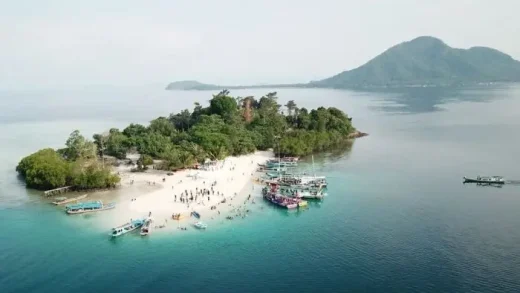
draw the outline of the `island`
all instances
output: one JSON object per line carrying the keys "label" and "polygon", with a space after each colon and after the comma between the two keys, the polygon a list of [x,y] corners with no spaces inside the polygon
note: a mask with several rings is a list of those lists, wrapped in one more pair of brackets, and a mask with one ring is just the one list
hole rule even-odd
{"label": "island", "polygon": [[345,71],[325,79],[306,83],[294,84],[251,86],[227,86],[209,85],[193,81],[189,86],[173,83],[167,89],[199,90],[229,88],[281,88],[285,87],[304,88],[334,88],[343,89],[424,86],[452,86],[485,83],[504,82],[520,82],[520,62],[508,55],[495,49],[486,47],[474,47],[467,49],[452,48],[438,38],[427,36],[423,36],[395,45],[358,68]]}
{"label": "island", "polygon": [[120,183],[121,179],[107,160],[107,156],[122,160],[126,159],[128,154],[137,154],[138,159],[132,171],[136,172],[145,170],[148,166],[154,164],[154,169],[170,171],[182,170],[209,161],[223,160],[230,156],[238,157],[273,148],[275,153],[281,156],[302,156],[332,148],[353,138],[365,135],[354,128],[348,115],[334,107],[309,110],[300,107],[292,100],[285,105],[285,109],[278,103],[276,91],[269,93],[257,100],[253,97],[232,97],[227,89],[211,97],[209,106],[205,107],[197,103],[192,111],[186,109],[178,113],[152,120],[149,125],[131,124],[123,130],[112,128],[107,133],[94,135],[92,140],[85,139],[76,129],[65,142],[65,148],[56,150],[49,148],[43,149],[22,159],[16,169],[24,179],[28,187],[44,190],[53,189],[67,186],[74,190],[86,190],[111,188]]}

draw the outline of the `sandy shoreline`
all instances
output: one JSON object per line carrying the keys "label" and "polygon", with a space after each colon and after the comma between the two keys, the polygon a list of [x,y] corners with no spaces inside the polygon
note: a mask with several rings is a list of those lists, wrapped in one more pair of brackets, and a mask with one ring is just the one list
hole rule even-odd
{"label": "sandy shoreline", "polygon": [[[142,173],[131,173],[128,167],[121,167],[117,170],[120,174],[122,187],[117,191],[120,195],[116,201],[117,205],[114,210],[99,213],[99,223],[106,229],[122,224],[133,218],[142,218],[151,213],[154,222],[153,226],[166,225],[165,229],[156,229],[153,233],[163,231],[189,226],[197,220],[189,217],[192,210],[201,214],[201,220],[205,222],[220,218],[225,219],[227,215],[239,213],[235,209],[243,205],[253,193],[254,186],[253,181],[259,174],[256,172],[258,165],[273,157],[273,152],[256,152],[252,154],[238,157],[229,157],[211,170],[185,170],[176,172],[171,176],[167,176],[165,171],[152,170]],[[135,187],[150,191],[137,194],[130,192],[126,195],[124,191]],[[180,213],[185,216],[183,221],[172,221],[172,213]],[[189,200],[193,194],[193,200],[188,203],[180,201],[181,195]],[[198,190],[206,190],[209,194],[202,195]],[[259,199],[252,197],[250,201]],[[221,203],[223,199],[227,199],[225,203]],[[217,207],[212,211],[211,206]]]}

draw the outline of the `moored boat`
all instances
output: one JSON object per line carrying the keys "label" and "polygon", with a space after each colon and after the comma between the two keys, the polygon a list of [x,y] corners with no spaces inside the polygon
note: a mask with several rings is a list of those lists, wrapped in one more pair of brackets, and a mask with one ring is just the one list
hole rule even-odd
{"label": "moored boat", "polygon": [[194,226],[195,228],[200,229],[205,229],[207,228],[207,224],[204,223],[200,221],[194,224]]}
{"label": "moored boat", "polygon": [[143,222],[145,223],[142,225],[140,234],[141,236],[145,236],[149,234],[151,229],[151,225],[153,221],[154,220],[150,217],[149,217]]}
{"label": "moored boat", "polygon": [[120,226],[112,228],[112,232],[110,235],[113,237],[117,237],[127,233],[135,230],[141,227],[142,227],[145,222],[145,219],[131,219],[130,222],[124,224]]}
{"label": "moored boat", "polygon": [[478,177],[474,178],[463,177],[463,182],[466,183],[477,183],[496,184],[504,184],[505,182],[504,178],[501,176],[476,176]]}
{"label": "moored boat", "polygon": [[289,209],[293,209],[298,207],[298,204],[302,201],[300,200],[301,199],[284,196],[280,194],[277,194],[276,190],[273,190],[269,191],[266,186],[263,190],[263,197],[270,202],[278,206]]}
{"label": "moored boat", "polygon": [[75,214],[88,213],[93,212],[102,211],[115,208],[115,203],[103,204],[103,202],[101,201],[93,201],[91,202],[84,202],[66,206],[66,210],[65,210],[67,214]]}
{"label": "moored boat", "polygon": [[55,201],[53,202],[52,203],[56,205],[60,205],[68,203],[79,200],[86,198],[88,195],[89,194],[85,194],[74,198],[61,197],[55,198]]}
{"label": "moored boat", "polygon": [[293,197],[301,198],[306,199],[323,199],[326,194],[325,192],[326,188],[320,187],[316,187],[305,185],[294,185],[288,186],[280,185],[278,190],[281,194]]}
{"label": "moored boat", "polygon": [[66,197],[56,197],[52,203],[56,205],[62,204],[62,203],[69,198]]}

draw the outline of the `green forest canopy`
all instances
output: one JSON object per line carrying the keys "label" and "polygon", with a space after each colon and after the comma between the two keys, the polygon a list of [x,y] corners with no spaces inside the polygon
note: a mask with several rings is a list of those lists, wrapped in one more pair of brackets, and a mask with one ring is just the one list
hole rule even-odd
{"label": "green forest canopy", "polygon": [[39,189],[49,189],[67,186],[72,186],[77,189],[93,189],[114,187],[121,179],[116,175],[111,173],[110,168],[106,167],[97,160],[97,147],[93,142],[86,140],[77,130],[72,132],[66,143],[66,148],[58,150],[48,148],[40,150],[22,159],[16,168],[20,175],[25,179],[27,186]]}
{"label": "green forest canopy", "polygon": [[167,170],[189,167],[206,159],[222,159],[227,156],[248,154],[255,151],[273,148],[282,155],[293,156],[300,156],[327,149],[344,142],[355,129],[351,124],[351,119],[339,109],[322,107],[309,111],[305,108],[299,108],[292,99],[285,106],[287,111],[282,111],[282,106],[278,104],[276,92],[269,93],[257,100],[253,97],[232,97],[226,89],[211,98],[208,108],[197,103],[191,112],[187,109],[178,113],[152,120],[147,127],[139,124],[131,124],[122,131],[112,128],[107,135],[95,134],[92,141],[87,140],[76,131],[72,133],[66,144],[66,148],[60,150],[44,149],[23,159],[16,169],[26,179],[28,186],[40,188],[52,188],[69,185],[81,188],[95,188],[109,186],[119,180],[111,177],[108,171],[97,163],[97,156],[110,155],[122,159],[126,157],[127,152],[135,151],[150,158],[159,159],[164,163],[158,167]]}

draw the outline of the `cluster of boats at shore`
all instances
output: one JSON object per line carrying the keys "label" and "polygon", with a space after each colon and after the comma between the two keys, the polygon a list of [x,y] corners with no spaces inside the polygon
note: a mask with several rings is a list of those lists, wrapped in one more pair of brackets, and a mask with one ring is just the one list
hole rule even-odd
{"label": "cluster of boats at shore", "polygon": [[289,209],[305,207],[308,205],[307,199],[313,199],[322,200],[327,194],[327,181],[325,176],[310,175],[305,173],[298,173],[293,171],[298,165],[298,158],[292,157],[286,157],[277,159],[269,160],[265,164],[259,165],[261,171],[263,171],[267,174],[263,181],[266,185],[262,190],[263,197],[270,202],[278,206]]}
{"label": "cluster of boats at shore", "polygon": [[[117,237],[136,230],[140,229],[140,235],[143,236],[150,234],[154,220],[150,213],[147,217],[135,219],[130,219],[130,221],[122,225],[112,228],[111,231],[110,236]],[[65,212],[70,215],[77,214],[89,213],[108,210],[112,209],[116,207],[114,202],[106,204],[99,200],[93,201],[79,202],[74,204],[66,205],[65,208]],[[53,204],[58,205],[69,203],[83,199],[87,197],[87,194],[72,198],[61,197],[55,198]],[[199,220],[193,226],[198,229],[206,229],[208,225]],[[173,214],[171,219],[179,221],[185,218],[183,214]],[[200,219],[200,214],[194,211],[190,215],[196,219]],[[164,224],[163,225],[155,226],[155,228],[165,228]],[[181,228],[182,230],[186,230],[186,228]]]}

